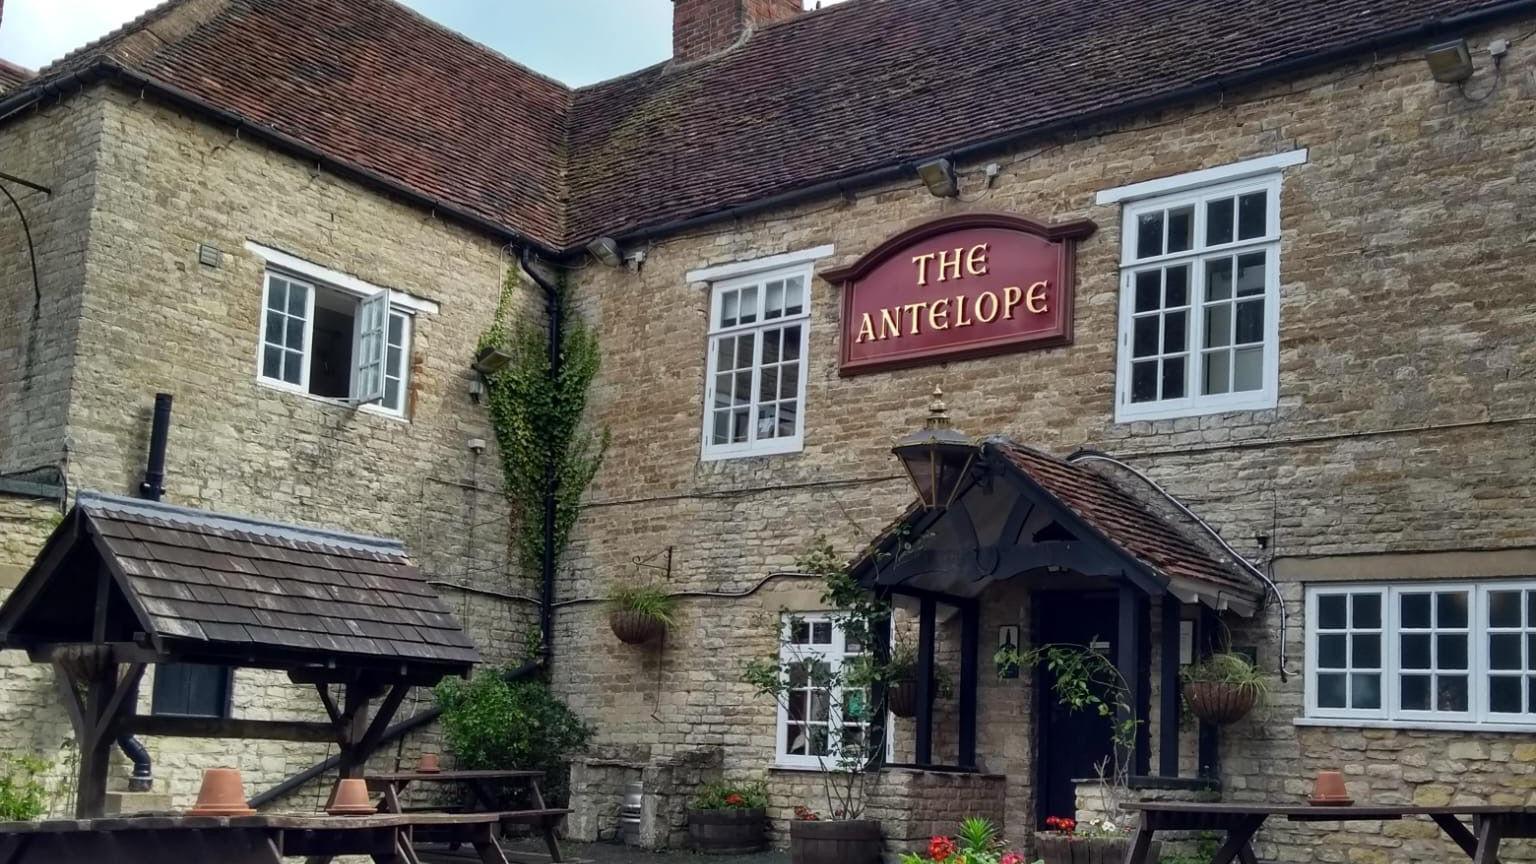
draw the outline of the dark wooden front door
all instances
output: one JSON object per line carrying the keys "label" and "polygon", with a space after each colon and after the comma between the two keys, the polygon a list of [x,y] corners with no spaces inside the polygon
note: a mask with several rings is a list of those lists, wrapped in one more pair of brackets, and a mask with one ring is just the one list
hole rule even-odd
{"label": "dark wooden front door", "polygon": [[[1053,691],[1054,677],[1043,665],[1037,671],[1037,716],[1039,743],[1037,762],[1038,822],[1052,816],[1076,817],[1074,779],[1093,778],[1100,763],[1112,753],[1112,719],[1091,710],[1072,711],[1060,704]],[[1035,594],[1035,644],[1091,645],[1108,657],[1114,658],[1119,609],[1114,595],[1088,595],[1076,593],[1043,592]]]}

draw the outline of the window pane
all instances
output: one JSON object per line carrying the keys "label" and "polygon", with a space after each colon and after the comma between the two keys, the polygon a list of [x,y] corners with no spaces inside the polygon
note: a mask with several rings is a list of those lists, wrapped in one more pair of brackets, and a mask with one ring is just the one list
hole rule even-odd
{"label": "window pane", "polygon": [[1135,274],[1135,289],[1134,312],[1146,312],[1160,308],[1161,298],[1161,270],[1150,270]]}
{"label": "window pane", "polygon": [[1226,299],[1230,299],[1232,294],[1233,262],[1231,258],[1224,257],[1219,259],[1206,261],[1206,301],[1212,301]]}
{"label": "window pane", "polygon": [[1404,634],[1401,638],[1401,646],[1402,652],[1401,665],[1403,669],[1422,670],[1431,670],[1431,651],[1430,636],[1426,634]]}
{"label": "window pane", "polygon": [[760,406],[758,415],[757,430],[757,438],[762,439],[770,439],[776,437],[778,427],[777,414],[777,405]]}
{"label": "window pane", "polygon": [[1238,208],[1238,239],[1243,240],[1261,237],[1267,233],[1266,213],[1268,197],[1268,192],[1257,192],[1240,196]]}
{"label": "window pane", "polygon": [[293,316],[301,318],[305,316],[307,309],[308,288],[303,285],[290,283],[288,293],[288,313]]}
{"label": "window pane", "polygon": [[267,300],[267,308],[271,310],[282,311],[286,309],[286,300],[288,283],[284,280],[273,277],[269,279],[269,284]]}
{"label": "window pane", "polygon": [[775,364],[780,361],[783,332],[779,330],[769,330],[762,333],[763,352],[762,364]]}
{"label": "window pane", "polygon": [[1381,708],[1380,685],[1380,674],[1355,674],[1351,676],[1352,698],[1351,707],[1357,709],[1377,709]]}
{"label": "window pane", "polygon": [[733,368],[740,370],[749,370],[754,364],[754,358],[756,343],[756,334],[747,334],[739,337],[735,340],[736,346],[736,360]]}
{"label": "window pane", "polygon": [[1325,708],[1346,708],[1346,676],[1340,672],[1336,674],[1321,674],[1317,675],[1318,689],[1318,706]]}
{"label": "window pane", "polygon": [[768,282],[766,289],[765,308],[764,315],[765,319],[773,319],[781,316],[783,312],[784,292],[784,283],[780,281]]}
{"label": "window pane", "polygon": [[1166,269],[1166,299],[1164,304],[1165,308],[1175,308],[1188,305],[1189,301],[1189,278],[1190,270],[1187,264]]}
{"label": "window pane", "polygon": [[386,379],[385,386],[385,391],[382,404],[383,406],[392,410],[398,410],[400,406],[399,398],[400,394],[400,384],[399,379],[391,377]]}
{"label": "window pane", "polygon": [[283,350],[268,345],[263,351],[263,376],[272,379],[280,379]]}
{"label": "window pane", "polygon": [[1157,397],[1157,384],[1158,364],[1156,360],[1140,362],[1133,364],[1131,398],[1133,402],[1140,402],[1155,401]]}
{"label": "window pane", "polygon": [[1263,299],[1242,302],[1237,304],[1236,329],[1236,343],[1241,344],[1249,344],[1260,343],[1264,340],[1264,310],[1265,304]]}
{"label": "window pane", "polygon": [[1184,397],[1186,386],[1186,358],[1176,357],[1163,360],[1162,391],[1162,399],[1175,399]]}
{"label": "window pane", "polygon": [[1439,634],[1436,639],[1436,665],[1438,669],[1464,670],[1468,668],[1468,638],[1466,634]]}
{"label": "window pane", "polygon": [[1521,618],[1522,597],[1520,591],[1495,591],[1489,593],[1489,624],[1493,627],[1520,627],[1522,623]]}
{"label": "window pane", "polygon": [[[714,411],[711,443],[717,445],[729,443],[729,429],[730,413],[726,411]],[[720,398],[717,394],[717,403]]]}
{"label": "window pane", "polygon": [[810,623],[802,619],[793,619],[790,626],[791,636],[791,642],[794,644],[808,644],[810,637]]}
{"label": "window pane", "polygon": [[1265,289],[1266,278],[1265,271],[1266,253],[1262,251],[1242,255],[1237,258],[1238,275],[1237,282],[1237,296],[1250,296],[1263,293]]}
{"label": "window pane", "polygon": [[740,406],[749,404],[751,397],[752,374],[751,370],[743,370],[734,373],[733,404]]}
{"label": "window pane", "polygon": [[799,396],[799,363],[790,363],[782,366],[780,378],[780,398],[791,399]]}
{"label": "window pane", "polygon": [[779,419],[779,428],[778,433],[779,437],[787,437],[792,436],[796,433],[797,411],[797,403],[793,402],[780,403],[778,415]]}
{"label": "window pane", "polygon": [[302,351],[304,347],[305,326],[301,320],[289,318],[286,323],[284,331],[284,344],[291,349]]}
{"label": "window pane", "polygon": [[802,329],[800,325],[783,328],[783,345],[782,358],[785,362],[798,360],[801,356],[802,350]]}
{"label": "window pane", "polygon": [[803,278],[797,276],[785,281],[785,315],[799,315],[803,310]]}
{"label": "window pane", "polygon": [[1171,253],[1187,251],[1192,248],[1193,220],[1194,210],[1192,206],[1188,206],[1169,211],[1167,215],[1168,224],[1166,252]]}
{"label": "window pane", "polygon": [[1186,350],[1187,322],[1188,311],[1181,311],[1168,314],[1165,318],[1164,325],[1164,331],[1163,352],[1168,353],[1182,352]]}
{"label": "window pane", "polygon": [[1347,668],[1347,646],[1346,637],[1342,635],[1324,635],[1319,637],[1318,648],[1318,667],[1325,669],[1340,669]]}
{"label": "window pane", "polygon": [[1523,681],[1521,677],[1497,676],[1490,679],[1490,711],[1497,713],[1524,713],[1522,685]]}
{"label": "window pane", "polygon": [[1263,389],[1263,347],[1242,348],[1234,352],[1235,356],[1234,392],[1245,392]]}
{"label": "window pane", "polygon": [[1464,712],[1468,710],[1469,701],[1468,680],[1466,676],[1437,676],[1437,699],[1436,710],[1445,711]]}
{"label": "window pane", "polygon": [[778,378],[780,370],[776,367],[766,367],[760,371],[759,380],[759,391],[758,398],[760,402],[772,402],[777,400],[778,392]]}
{"label": "window pane", "polygon": [[830,694],[825,690],[815,690],[810,695],[810,720],[817,722],[826,722],[830,716]]}
{"label": "window pane", "polygon": [[391,346],[387,349],[386,362],[388,371],[392,374],[398,377],[403,357],[402,352],[400,348]]}
{"label": "window pane", "polygon": [[739,323],[744,324],[753,323],[758,320],[758,289],[754,286],[741,290],[739,317]]}
{"label": "window pane", "polygon": [[1205,366],[1204,371],[1203,393],[1207,395],[1217,395],[1229,392],[1230,386],[1230,352],[1224,350],[1207,353],[1204,357]]}
{"label": "window pane", "polygon": [[727,327],[736,326],[739,316],[740,297],[739,292],[732,291],[721,294],[721,318],[718,326]]}
{"label": "window pane", "polygon": [[830,645],[832,641],[833,627],[832,623],[828,621],[823,621],[814,623],[812,629],[812,643],[822,645]]}
{"label": "window pane", "polygon": [[1495,634],[1490,637],[1490,649],[1489,660],[1491,669],[1500,670],[1518,670],[1523,671],[1524,667],[1522,652],[1522,637],[1518,634]]}
{"label": "window pane", "polygon": [[1234,204],[1233,199],[1228,198],[1209,202],[1207,206],[1207,245],[1215,245],[1233,242]]}
{"label": "window pane", "polygon": [[1163,251],[1163,233],[1164,221],[1162,212],[1142,214],[1138,220],[1137,237],[1137,258],[1145,258],[1160,255]]}
{"label": "window pane", "polygon": [[716,371],[721,372],[729,371],[733,368],[734,348],[734,339],[730,337],[721,337],[716,344]]}
{"label": "window pane", "polygon": [[1381,596],[1376,594],[1353,594],[1351,598],[1352,613],[1351,618],[1351,626],[1357,629],[1376,629],[1381,627]]}
{"label": "window pane", "polygon": [[1347,625],[1347,595],[1337,594],[1318,596],[1318,627],[1325,629],[1344,629]]}
{"label": "window pane", "polygon": [[732,411],[731,422],[731,443],[742,443],[748,441],[749,408],[737,408]]}
{"label": "window pane", "polygon": [[1224,347],[1231,344],[1232,332],[1232,305],[1225,303],[1209,306],[1205,310],[1205,347],[1211,348]]}
{"label": "window pane", "polygon": [[1159,351],[1159,335],[1160,315],[1150,315],[1134,319],[1133,327],[1133,357],[1142,357],[1156,355]]}
{"label": "window pane", "polygon": [[1407,628],[1429,628],[1431,624],[1431,610],[1430,595],[1426,593],[1402,594],[1401,601],[1401,626]]}
{"label": "window pane", "polygon": [[1430,710],[1430,677],[1426,675],[1405,675],[1400,677],[1400,705],[1403,710],[1411,710],[1424,711]]}
{"label": "window pane", "polygon": [[282,379],[288,383],[297,384],[301,383],[303,368],[303,355],[296,351],[285,351]]}
{"label": "window pane", "polygon": [[1437,609],[1436,626],[1442,628],[1463,628],[1467,626],[1468,620],[1468,596],[1466,592],[1445,592],[1436,595],[1436,605]]}
{"label": "window pane", "polygon": [[716,375],[715,386],[714,407],[719,408],[729,407],[733,400],[733,388],[734,376],[729,373]]}
{"label": "window pane", "polygon": [[1351,636],[1352,648],[1351,667],[1358,669],[1377,669],[1381,667],[1381,637],[1377,633]]}

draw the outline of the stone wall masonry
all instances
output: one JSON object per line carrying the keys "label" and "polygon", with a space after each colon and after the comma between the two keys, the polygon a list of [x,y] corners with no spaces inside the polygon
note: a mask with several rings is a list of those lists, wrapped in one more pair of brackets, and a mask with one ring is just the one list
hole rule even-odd
{"label": "stone wall masonry", "polygon": [[[674,591],[735,592],[786,569],[817,532],[852,554],[906,507],[911,495],[888,451],[895,438],[921,422],[932,386],[943,383],[956,427],[973,434],[1002,432],[1060,455],[1087,444],[1128,458],[1206,517],[1239,551],[1266,566],[1274,556],[1536,547],[1536,381],[1529,278],[1536,256],[1523,215],[1535,205],[1536,41],[1516,42],[1498,90],[1481,104],[1429,79],[1417,50],[1381,55],[1353,65],[1026,145],[997,158],[1002,172],[987,190],[975,165],[962,165],[962,196],[936,200],[916,180],[710,226],[654,243],[641,270],[588,267],[575,276],[576,307],[597,325],[605,357],[590,416],[613,430],[613,448],[593,487],[559,586],[560,598],[601,596],[612,584],[643,579],[628,562],[674,545]],[[817,270],[848,264],[903,227],[973,209],[1015,212],[1046,220],[1093,219],[1100,228],[1080,249],[1073,346],[847,378],[838,375],[838,290],[819,279],[812,288],[805,447],[793,455],[708,462],[699,460],[709,290],[684,275],[691,269],[830,244],[836,250]],[[1281,201],[1280,403],[1271,409],[1122,425],[1114,422],[1121,209],[1093,203],[1097,190],[1305,147],[1309,162],[1286,171]],[[737,684],[739,664],[772,647],[771,599],[688,598],[662,656],[636,655],[605,638],[593,608],[561,608],[556,683],[609,743],[724,747],[726,776],[758,775],[773,762],[773,709]],[[1377,796],[1524,795],[1524,767],[1509,736],[1295,728],[1300,702],[1300,586],[1285,586],[1291,617],[1291,673],[1266,710],[1225,732],[1223,779],[1233,797],[1297,797],[1326,761],[1357,765]],[[984,770],[1008,776],[1007,831],[1016,834],[1033,824],[1030,687],[981,677]],[[1350,848],[1366,862],[1399,847],[1441,861],[1450,849],[1406,822]],[[1279,617],[1273,608],[1252,622],[1233,621],[1234,639],[1274,666]],[[988,656],[1000,623],[1029,623],[1025,595],[989,592],[982,633]],[[1279,827],[1265,831],[1261,856],[1310,861],[1314,831]],[[803,777],[772,771],[776,816],[815,790]],[[1467,35],[1476,50],[1531,28],[1527,20]]]}

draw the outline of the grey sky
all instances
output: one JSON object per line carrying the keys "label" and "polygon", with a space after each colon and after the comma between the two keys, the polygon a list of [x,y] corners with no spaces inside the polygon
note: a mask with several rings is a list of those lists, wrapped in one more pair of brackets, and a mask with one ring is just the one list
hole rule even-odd
{"label": "grey sky", "polygon": [[[672,0],[405,0],[408,6],[538,71],[572,85],[584,85],[648,66],[669,56]],[[5,14],[0,23],[0,57],[34,69],[111,30],[156,4],[157,0],[1,0]]]}

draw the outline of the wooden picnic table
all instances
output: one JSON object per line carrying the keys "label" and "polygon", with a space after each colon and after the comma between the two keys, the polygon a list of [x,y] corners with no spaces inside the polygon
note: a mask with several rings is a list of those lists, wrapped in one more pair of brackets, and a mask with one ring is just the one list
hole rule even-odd
{"label": "wooden picnic table", "polygon": [[[1125,864],[1148,864],[1155,833],[1162,831],[1225,831],[1225,839],[1210,864],[1229,864],[1236,859],[1244,864],[1258,864],[1250,841],[1266,820],[1272,817],[1298,822],[1394,821],[1409,817],[1429,817],[1476,864],[1499,864],[1498,849],[1502,839],[1536,838],[1536,808],[1483,805],[1459,805],[1424,807],[1404,805],[1360,805],[1338,806],[1156,802],[1127,803],[1126,808],[1140,812],[1139,824],[1132,840]],[[1461,820],[1464,816],[1472,820],[1471,829]]]}
{"label": "wooden picnic table", "polygon": [[327,864],[338,855],[367,855],[380,864],[421,864],[412,846],[419,831],[472,846],[484,864],[508,864],[497,840],[502,813],[423,813],[339,817],[320,815],[262,814],[242,817],[152,816],[0,823],[0,864],[78,864],[82,862],[111,862],[115,864],[165,864],[169,862],[217,862],[221,864],[283,864],[285,857],[306,857],[311,864]]}
{"label": "wooden picnic table", "polygon": [[[527,824],[542,835],[552,860],[560,863],[563,859],[556,832],[557,825],[570,812],[566,809],[548,808],[539,784],[545,776],[543,771],[511,770],[445,770],[434,772],[406,771],[371,774],[366,777],[368,783],[382,786],[381,813],[406,813],[400,798],[411,783],[455,783],[467,786],[482,809],[474,812],[498,812],[501,824]],[[495,797],[494,784],[506,782],[526,782],[529,786],[534,807],[526,810],[502,811]],[[425,831],[427,840],[437,841],[442,839]],[[451,838],[443,842],[456,843]]]}

